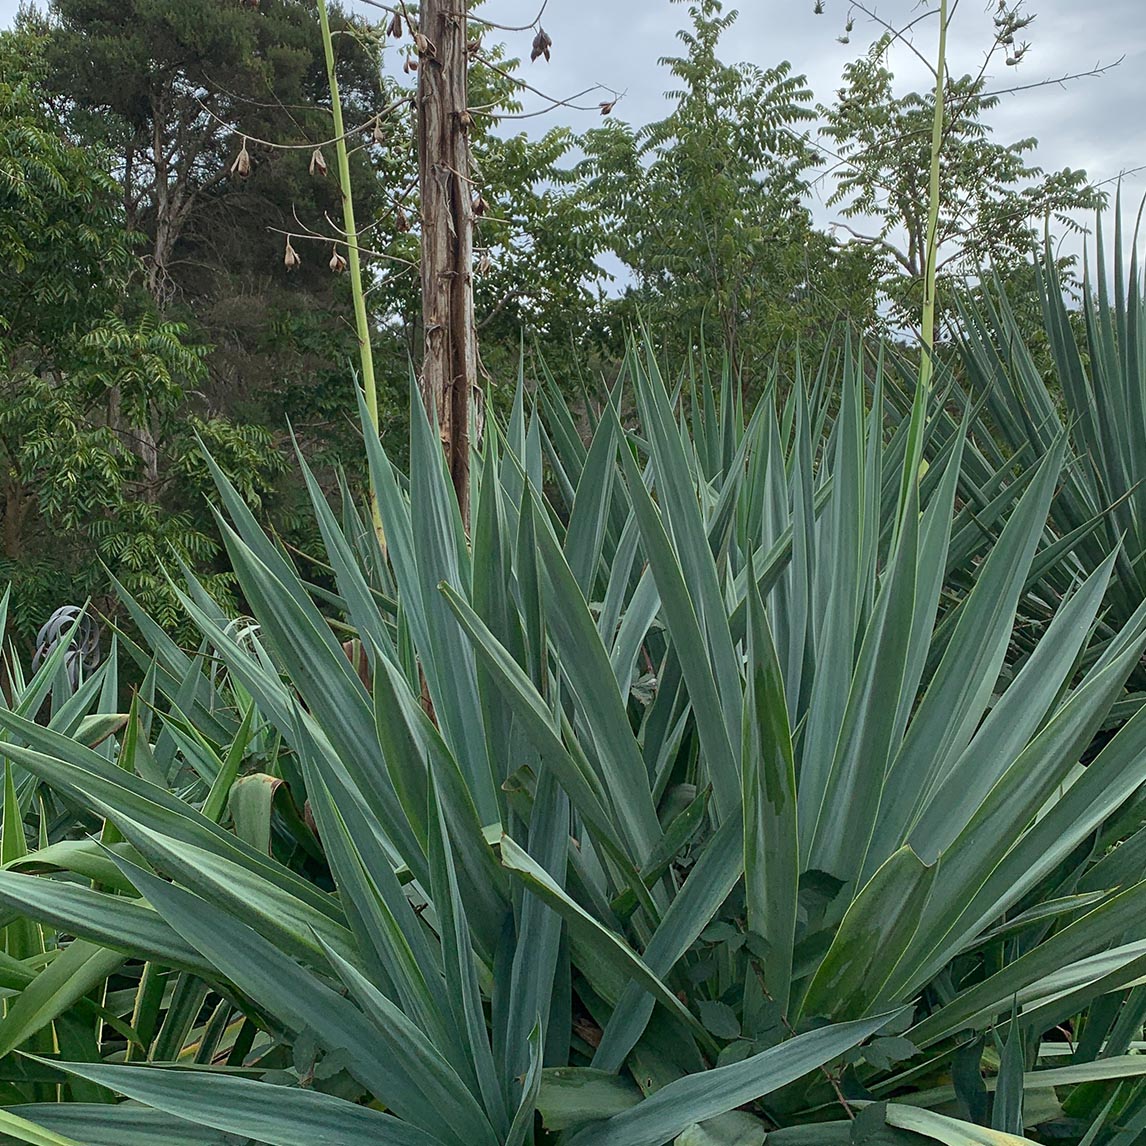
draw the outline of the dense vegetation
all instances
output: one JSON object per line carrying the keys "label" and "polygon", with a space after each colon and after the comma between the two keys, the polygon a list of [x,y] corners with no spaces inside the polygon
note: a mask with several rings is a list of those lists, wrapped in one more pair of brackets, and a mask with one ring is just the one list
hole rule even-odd
{"label": "dense vegetation", "polygon": [[[726,65],[717,54],[735,15],[711,0],[690,6],[667,118],[632,128],[612,97],[597,128],[512,135],[520,67],[485,24],[471,27],[476,313],[485,383],[464,506],[419,393],[419,175],[408,91],[384,60],[425,67],[434,54],[397,12],[377,26],[331,9],[347,139],[334,141],[323,37],[303,0],[58,0],[0,35],[0,455],[5,494],[0,725],[0,1140],[44,1146],[367,1146],[883,1146],[1054,1143],[1131,1146],[1146,1134],[1146,524],[1146,316],[1137,261],[1100,257],[1084,284],[1038,240],[1037,223],[1104,202],[1081,172],[1040,173],[1028,160],[1034,143],[991,140],[983,75],[947,81],[941,53],[935,93],[897,95],[880,41],[819,116],[848,173],[837,185],[853,239],[818,232],[805,205],[816,162],[813,94],[789,66]],[[347,143],[379,395],[378,432],[360,387],[334,145]],[[1011,53],[1024,16],[1002,4],[994,45]],[[625,267],[624,291],[605,292],[596,261],[608,253]],[[930,201],[919,181],[929,167],[944,195]],[[536,25],[533,55],[554,46]]]}
{"label": "dense vegetation", "polygon": [[[332,135],[321,44],[309,6],[296,0],[167,4],[53,0],[47,19],[27,11],[0,40],[4,182],[0,316],[4,530],[0,576],[14,584],[13,623],[25,642],[56,605],[90,595],[109,610],[104,564],[169,626],[182,622],[157,570],[172,548],[211,578],[211,593],[225,601],[231,576],[207,507],[209,492],[197,436],[286,542],[307,549],[315,539],[293,461],[288,423],[327,489],[339,464],[356,488],[364,478],[349,369],[355,360],[346,277],[330,270],[339,237],[332,148],[313,150]],[[477,55],[471,74],[471,144],[485,210],[478,224],[475,307],[487,392],[504,413],[524,344],[532,377],[541,371],[534,350],[574,395],[581,380],[616,373],[626,330],[640,315],[666,354],[681,362],[704,340],[712,365],[727,355],[754,401],[776,355],[790,375],[796,344],[814,362],[839,324],[876,333],[888,319],[898,332],[920,277],[920,219],[882,218],[886,231],[903,224],[912,241],[901,266],[880,242],[842,241],[814,228],[803,197],[814,174],[813,95],[786,63],[769,69],[723,63],[720,39],[736,18],[709,0],[690,9],[680,57],[665,62],[675,99],[666,119],[634,129],[623,122],[624,101],[583,134],[555,125],[538,139],[517,131],[517,62],[493,43]],[[386,444],[404,457],[407,368],[420,351],[417,169],[407,87],[392,76],[411,44],[334,13],[344,120],[363,129],[349,155],[364,246],[375,252],[369,297]],[[1097,201],[1076,173],[1043,176],[1022,161],[1029,141],[1010,147],[989,140],[981,94],[960,92],[946,177],[959,191],[941,237],[949,240],[972,213],[977,222],[965,259],[1013,275],[1033,248],[1029,219]],[[896,139],[919,139],[918,106],[893,98],[887,71],[857,66],[828,118],[827,146],[862,158],[839,193],[864,210],[881,186],[926,168],[925,147],[895,157]],[[625,268],[619,296],[597,265],[606,256]],[[924,203],[907,184],[888,203]]]}

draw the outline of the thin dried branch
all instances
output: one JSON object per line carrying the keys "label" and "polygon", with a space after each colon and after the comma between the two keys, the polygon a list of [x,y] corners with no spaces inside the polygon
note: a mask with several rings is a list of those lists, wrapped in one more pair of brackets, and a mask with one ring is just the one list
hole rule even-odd
{"label": "thin dried branch", "polygon": [[470,22],[498,30],[510,32],[521,32],[528,31],[538,28],[541,20],[547,8],[548,0],[543,0],[540,10],[531,23],[523,26],[511,26],[498,23],[476,16],[470,13],[453,12],[449,14],[457,16],[467,15]]}
{"label": "thin dried branch", "polygon": [[1097,64],[1092,68],[1081,72],[1065,74],[1061,77],[1050,77],[1027,84],[989,90],[981,94],[985,96],[998,96],[1045,87],[1059,85],[1078,79],[1100,76],[1123,63],[1126,57],[1123,55],[1113,62],[1106,64]]}
{"label": "thin dried branch", "polygon": [[378,0],[360,0],[360,2],[370,7],[384,11],[393,15],[405,15],[402,8],[391,4],[383,3]]}
{"label": "thin dried branch", "polygon": [[[340,236],[324,235],[308,228],[297,232],[268,225],[267,230],[273,233],[279,234],[288,239],[295,239],[312,241],[338,245],[348,246],[346,240]],[[370,248],[359,246],[357,248],[360,254],[397,263],[414,270],[419,270],[419,265],[400,256]]]}
{"label": "thin dried branch", "polygon": [[522,119],[546,113],[559,106],[584,111],[600,111],[600,105],[579,105],[574,101],[594,92],[609,92],[613,98],[610,102],[614,105],[624,94],[601,84],[596,84],[565,99],[554,97],[542,91],[509,72],[501,68],[488,57],[483,57],[482,63],[519,88],[526,90],[547,101],[551,105],[541,110],[528,113],[499,115],[488,111],[495,104],[483,105],[469,108],[469,112],[493,116],[499,119]]}
{"label": "thin dried branch", "polygon": [[242,132],[229,121],[213,112],[202,100],[196,100],[209,117],[229,130],[241,136],[251,143],[274,150],[312,150],[335,145],[342,140],[349,140],[374,124],[375,120],[410,102],[410,96],[403,96],[383,110],[344,132],[342,136],[336,136],[316,143],[310,142],[291,144],[270,141]]}
{"label": "thin dried branch", "polygon": [[312,112],[316,110],[322,110],[328,113],[330,109],[323,108],[315,104],[287,104],[277,99],[269,101],[260,101],[233,91],[224,86],[211,76],[204,72],[204,78],[211,89],[220,93],[229,99],[256,108],[281,110],[285,112],[296,111]]}
{"label": "thin dried branch", "polygon": [[404,267],[401,269],[393,272],[367,286],[364,293],[368,295],[374,291],[379,290],[404,277],[412,273],[417,267]]}
{"label": "thin dried branch", "polygon": [[1141,165],[1131,168],[1123,169],[1117,174],[1097,182],[1092,185],[1097,188],[1112,183],[1116,183],[1130,176],[1136,175],[1146,170],[1146,165]]}
{"label": "thin dried branch", "polygon": [[871,9],[859,2],[852,2],[851,7],[861,12],[874,22],[886,30],[894,39],[899,41],[905,46],[917,57],[932,76],[936,77],[936,70],[933,64],[915,46],[911,40],[907,37],[907,33],[917,24],[934,15],[934,11],[925,11],[902,27],[898,29],[881,18]]}

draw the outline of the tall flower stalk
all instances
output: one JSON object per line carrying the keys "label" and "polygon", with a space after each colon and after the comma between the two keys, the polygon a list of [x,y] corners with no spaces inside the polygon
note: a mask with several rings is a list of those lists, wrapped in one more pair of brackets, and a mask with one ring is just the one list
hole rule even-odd
{"label": "tall flower stalk", "polygon": [[[351,182],[349,159],[335,60],[333,41],[328,16],[326,0],[318,0],[318,9],[332,109],[338,179],[343,215],[343,227],[347,252],[347,267],[351,288],[361,371],[361,379],[365,403],[370,423],[375,433],[379,431],[379,410],[368,315],[367,314]],[[380,541],[384,539],[372,476],[370,503],[375,528]]]}
{"label": "tall flower stalk", "polygon": [[929,388],[933,372],[933,365],[938,241],[937,236],[940,198],[940,163],[944,132],[946,53],[948,22],[948,0],[939,0],[939,34],[935,75],[935,100],[930,159],[928,217],[921,336],[922,350],[919,381],[920,389],[926,392]]}
{"label": "tall flower stalk", "polygon": [[920,356],[920,366],[907,446],[907,463],[903,470],[897,521],[897,533],[903,527],[905,514],[911,511],[911,486],[919,479],[923,456],[923,439],[934,369],[934,345],[937,277],[938,225],[940,205],[940,167],[945,125],[945,85],[948,18],[948,0],[939,0],[939,34],[935,67],[934,108],[930,154],[927,228],[926,233]]}

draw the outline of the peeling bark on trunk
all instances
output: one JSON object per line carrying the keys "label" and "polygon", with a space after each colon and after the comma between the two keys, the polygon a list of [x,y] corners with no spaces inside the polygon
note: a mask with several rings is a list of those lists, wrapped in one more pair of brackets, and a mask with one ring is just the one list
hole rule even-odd
{"label": "peeling bark on trunk", "polygon": [[419,174],[422,210],[422,249],[421,272],[424,335],[424,352],[420,389],[427,411],[437,419],[446,460],[464,520],[468,522],[471,402],[477,379],[477,357],[473,302],[473,191],[468,134],[466,0],[423,0],[420,10],[420,31],[430,44],[420,59],[418,93]]}

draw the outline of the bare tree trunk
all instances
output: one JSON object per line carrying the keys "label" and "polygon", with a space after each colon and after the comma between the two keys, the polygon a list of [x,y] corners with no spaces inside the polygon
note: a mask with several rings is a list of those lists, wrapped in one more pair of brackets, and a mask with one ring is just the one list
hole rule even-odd
{"label": "bare tree trunk", "polygon": [[422,231],[421,275],[425,350],[419,388],[428,413],[436,417],[448,466],[464,520],[468,520],[471,398],[477,379],[477,356],[473,304],[473,191],[468,134],[470,118],[467,106],[467,0],[422,0],[420,11],[421,52],[418,92],[418,130]]}
{"label": "bare tree trunk", "polygon": [[[169,88],[165,87],[152,95],[152,153],[155,183],[155,237],[147,270],[146,288],[161,313],[169,300],[170,284],[168,267],[177,237],[177,229],[170,177],[169,158],[165,148]],[[142,498],[148,502],[157,502],[159,493],[158,442],[156,431],[149,418],[145,417],[138,426],[132,427],[126,434],[128,447],[139,457],[142,469]],[[109,397],[109,422],[114,430],[123,435],[121,413],[121,396],[117,387],[113,387]]]}

